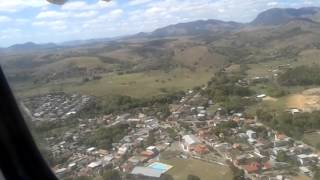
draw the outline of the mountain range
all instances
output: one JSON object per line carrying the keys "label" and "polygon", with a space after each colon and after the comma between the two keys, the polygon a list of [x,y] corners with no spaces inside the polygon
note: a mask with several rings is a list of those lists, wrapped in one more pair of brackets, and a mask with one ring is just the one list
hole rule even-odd
{"label": "mountain range", "polygon": [[[19,87],[29,87],[30,93],[25,89],[20,91],[29,95],[39,91],[32,91],[32,87],[42,87],[46,90],[53,88],[59,84],[68,84],[62,86],[73,92],[78,92],[103,97],[116,92],[126,95],[133,95],[125,89],[129,85],[133,89],[144,87],[145,91],[151,87],[158,90],[165,87],[177,90],[187,88],[207,82],[217,70],[232,65],[246,65],[250,68],[259,66],[260,70],[248,70],[252,76],[260,76],[262,71],[266,74],[270,73],[263,64],[296,64],[296,65],[317,63],[320,55],[320,8],[310,7],[297,9],[272,9],[262,12],[250,23],[227,22],[218,20],[201,20],[176,24],[157,29],[148,33],[144,32],[124,37],[84,40],[56,44],[52,43],[42,44],[37,44],[30,42],[23,44],[17,44],[7,48],[0,49],[0,63],[10,81],[14,84],[19,84]],[[92,84],[86,81],[96,75],[101,76],[102,80],[94,83],[97,90],[94,94],[90,89],[94,89]],[[114,86],[107,86],[110,91],[100,89],[112,81],[107,80],[109,76],[116,78],[112,80]],[[145,78],[149,79],[147,84]]]}
{"label": "mountain range", "polygon": [[[42,44],[37,44],[30,42],[25,43],[21,44],[16,44],[9,47],[7,49],[13,51],[33,50],[46,49],[57,48],[63,46],[74,46],[92,43],[108,42],[108,41],[128,39],[137,38],[159,38],[179,36],[184,36],[205,35],[215,33],[220,33],[235,32],[248,27],[273,26],[283,25],[288,23],[292,21],[304,21],[308,23],[320,23],[320,8],[316,7],[306,7],[301,9],[287,8],[286,9],[276,8],[267,10],[259,14],[256,19],[249,23],[225,22],[225,21],[209,19],[210,20],[201,20],[171,25],[161,28],[154,30],[153,32],[147,33],[142,32],[134,35],[124,37],[112,38],[108,38],[85,40],[73,41],[57,44],[52,43]],[[7,48],[2,48],[3,50]]]}

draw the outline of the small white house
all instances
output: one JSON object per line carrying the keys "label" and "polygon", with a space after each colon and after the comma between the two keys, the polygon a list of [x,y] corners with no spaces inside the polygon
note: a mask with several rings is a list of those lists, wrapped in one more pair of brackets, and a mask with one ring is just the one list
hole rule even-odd
{"label": "small white house", "polygon": [[256,98],[261,99],[266,97],[266,94],[259,94],[261,95],[257,95]]}
{"label": "small white house", "polygon": [[257,137],[257,133],[255,131],[251,130],[247,130],[246,132],[246,136],[247,135],[249,139],[256,139]]}
{"label": "small white house", "polygon": [[102,165],[102,161],[95,161],[97,162],[93,162],[88,165],[89,168],[94,168],[98,167]]}

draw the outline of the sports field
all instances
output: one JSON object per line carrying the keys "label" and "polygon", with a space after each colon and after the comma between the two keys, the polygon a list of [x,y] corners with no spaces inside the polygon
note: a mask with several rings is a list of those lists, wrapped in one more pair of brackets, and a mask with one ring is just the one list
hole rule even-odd
{"label": "sports field", "polygon": [[216,164],[207,163],[199,160],[193,159],[187,159],[173,158],[169,160],[162,160],[163,163],[169,164],[173,166],[167,173],[168,174],[172,175],[175,180],[186,180],[188,175],[195,175],[201,178],[201,180],[232,180],[233,178],[231,170],[227,167]]}

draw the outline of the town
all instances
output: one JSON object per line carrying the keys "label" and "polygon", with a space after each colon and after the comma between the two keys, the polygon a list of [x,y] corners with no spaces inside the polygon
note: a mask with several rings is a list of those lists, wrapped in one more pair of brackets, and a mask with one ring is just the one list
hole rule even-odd
{"label": "town", "polygon": [[[166,156],[183,159],[194,159],[231,169],[234,176],[240,179],[261,180],[290,180],[299,175],[314,177],[314,167],[319,166],[319,158],[314,148],[263,125],[256,117],[246,117],[240,112],[225,113],[221,107],[214,111],[209,111],[209,107],[215,103],[214,101],[202,96],[197,90],[188,90],[182,98],[170,104],[170,115],[163,119],[145,114],[141,111],[105,115],[92,118],[76,118],[76,125],[55,136],[45,137],[51,159],[60,160],[54,163],[52,167],[58,178],[65,179],[85,176],[92,177],[100,176],[107,170],[116,171],[122,179],[169,179],[166,173],[178,168],[161,160]],[[72,95],[68,98],[66,94],[50,94],[25,100],[27,109],[32,113],[33,119],[39,120],[44,117],[54,120],[58,118],[65,119],[72,115],[76,117],[77,112],[83,109],[92,98],[84,95]],[[59,111],[55,114],[46,112],[61,109],[62,106],[65,111]],[[299,113],[294,110],[287,113]],[[261,98],[259,94],[256,98]]]}

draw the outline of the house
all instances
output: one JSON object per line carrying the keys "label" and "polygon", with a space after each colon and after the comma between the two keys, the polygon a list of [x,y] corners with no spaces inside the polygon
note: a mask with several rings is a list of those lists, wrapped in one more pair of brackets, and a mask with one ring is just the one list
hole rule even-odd
{"label": "house", "polygon": [[301,166],[308,166],[315,165],[318,161],[318,156],[315,154],[305,155],[307,154],[301,154],[297,156],[297,160]]}
{"label": "house", "polygon": [[286,138],[283,140],[277,140],[273,142],[273,146],[275,147],[279,147],[288,146],[292,144],[291,141],[291,139],[290,138]]}
{"label": "house", "polygon": [[146,148],[146,150],[140,153],[141,156],[149,158],[149,159],[154,157],[159,154],[159,150],[154,146],[150,146]]}
{"label": "house", "polygon": [[148,151],[150,151],[156,154],[160,152],[159,151],[156,146],[150,146],[145,149]]}
{"label": "house", "polygon": [[198,115],[197,113],[197,118],[200,120],[204,120],[204,119],[206,116],[206,114],[199,113]]}
{"label": "house", "polygon": [[141,156],[133,156],[129,158],[128,161],[129,162],[134,165],[138,165],[138,164],[147,162],[149,159],[149,157]]}
{"label": "house", "polygon": [[259,94],[261,95],[257,95],[256,98],[258,99],[262,99],[266,97],[266,94]]}
{"label": "house", "polygon": [[286,135],[282,133],[275,133],[275,141],[277,141],[284,140],[286,137]]}
{"label": "house", "polygon": [[127,144],[124,144],[119,148],[117,153],[119,154],[117,155],[121,155],[119,156],[126,154],[128,152],[129,148]]}
{"label": "house", "polygon": [[203,106],[198,106],[197,109],[198,111],[203,110],[205,110],[205,107]]}
{"label": "house", "polygon": [[302,112],[303,111],[297,108],[289,108],[291,109],[287,109],[286,111],[294,115],[295,114]]}
{"label": "house", "polygon": [[108,155],[103,157],[103,166],[112,165],[113,163],[112,162],[114,158],[115,157],[111,154]]}
{"label": "house", "polygon": [[246,136],[247,135],[249,139],[256,139],[257,137],[257,133],[255,131],[251,130],[247,130],[246,132]]}
{"label": "house", "polygon": [[260,170],[261,166],[262,165],[256,162],[252,162],[248,164],[242,166],[244,171],[245,171],[246,174],[249,174],[254,173]]}
{"label": "house", "polygon": [[309,148],[302,145],[303,146],[298,146],[294,147],[291,151],[298,155],[303,154],[308,154],[312,153],[312,150]]}
{"label": "house", "polygon": [[235,158],[234,163],[237,165],[245,165],[249,160],[253,158],[251,155],[247,154],[242,154],[244,155],[240,155]]}
{"label": "house", "polygon": [[88,167],[93,169],[98,167],[102,166],[102,161],[97,161],[90,163],[88,166]]}
{"label": "house", "polygon": [[75,163],[70,163],[68,166],[68,168],[72,170],[73,169],[75,169],[77,164]]}
{"label": "house", "polygon": [[62,178],[66,175],[68,171],[67,168],[62,168],[57,170],[56,169],[55,174],[56,174],[58,178]]}
{"label": "house", "polygon": [[301,166],[303,167],[299,167],[299,170],[304,174],[310,177],[312,177],[312,171],[307,167]]}
{"label": "house", "polygon": [[189,151],[189,152],[194,150],[195,146],[201,144],[200,140],[195,136],[193,135],[186,135],[182,137],[182,140],[181,145],[184,151]]}
{"label": "house", "polygon": [[140,153],[140,155],[146,157],[151,158],[155,156],[155,153],[151,151],[144,151]]}
{"label": "house", "polygon": [[274,147],[272,150],[273,155],[277,156],[280,152],[288,152],[288,149],[284,147]]}
{"label": "house", "polygon": [[195,146],[194,151],[196,153],[201,154],[205,154],[209,153],[209,150],[206,145],[202,144],[199,144]]}
{"label": "house", "polygon": [[85,151],[90,154],[94,152],[93,151],[97,150],[96,149],[95,147],[90,147],[92,148],[89,148]]}

